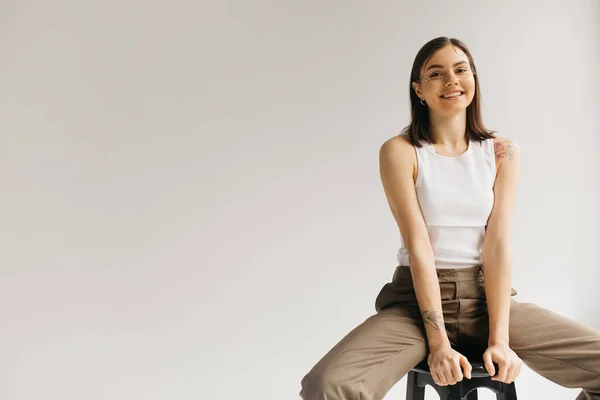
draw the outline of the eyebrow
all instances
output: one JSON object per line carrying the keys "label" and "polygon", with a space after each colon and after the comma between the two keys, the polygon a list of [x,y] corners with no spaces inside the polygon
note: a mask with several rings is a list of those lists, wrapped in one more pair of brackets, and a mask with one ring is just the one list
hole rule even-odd
{"label": "eyebrow", "polygon": [[[427,71],[433,68],[441,68],[445,67],[443,65],[435,64],[429,66],[426,71]],[[463,60],[458,62],[453,65],[454,67],[461,64],[466,63],[468,62]]]}

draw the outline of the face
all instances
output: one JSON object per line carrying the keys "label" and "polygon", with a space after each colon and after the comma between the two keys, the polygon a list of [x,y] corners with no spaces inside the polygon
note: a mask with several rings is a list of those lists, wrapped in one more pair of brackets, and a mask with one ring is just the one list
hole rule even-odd
{"label": "face", "polygon": [[[421,70],[421,84],[413,82],[413,88],[419,97],[425,101],[430,111],[443,115],[448,115],[464,111],[473,99],[475,88],[475,79],[467,56],[460,48],[453,46],[446,46],[434,54]],[[461,92],[458,97],[445,98],[445,95],[454,92]]]}

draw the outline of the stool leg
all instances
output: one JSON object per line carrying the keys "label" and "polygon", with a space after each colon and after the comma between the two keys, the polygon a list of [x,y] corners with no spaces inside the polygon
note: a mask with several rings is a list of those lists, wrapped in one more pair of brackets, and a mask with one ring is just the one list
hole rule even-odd
{"label": "stool leg", "polygon": [[472,391],[466,396],[465,400],[478,400],[478,396],[477,389],[476,389]]}
{"label": "stool leg", "polygon": [[440,387],[436,388],[436,392],[438,393],[439,397],[440,400],[451,400],[454,398],[450,397],[449,388],[448,390],[447,386],[443,386],[445,387]]}
{"label": "stool leg", "polygon": [[503,383],[503,392],[496,395],[496,399],[499,400],[518,400],[517,398],[516,387],[514,383],[514,382],[510,384]]}
{"label": "stool leg", "polygon": [[440,395],[440,399],[443,400],[462,400],[462,388],[460,384],[461,383],[449,386],[444,387],[446,388],[444,395]]}
{"label": "stool leg", "polygon": [[443,386],[432,386],[436,391],[438,395],[440,400],[463,400],[462,393],[462,388],[460,384],[455,385]]}
{"label": "stool leg", "polygon": [[407,388],[406,395],[406,400],[425,400],[425,387],[419,387],[417,380],[417,373],[413,371],[409,371],[408,376]]}

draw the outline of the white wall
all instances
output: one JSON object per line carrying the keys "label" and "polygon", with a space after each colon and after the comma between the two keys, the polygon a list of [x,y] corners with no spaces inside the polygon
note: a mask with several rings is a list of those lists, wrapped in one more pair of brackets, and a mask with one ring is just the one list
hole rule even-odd
{"label": "white wall", "polygon": [[[523,161],[514,225],[514,285],[521,301],[533,301],[600,328],[597,285],[600,280],[600,160],[599,3],[593,0],[528,2],[347,1],[229,1],[200,5],[196,2],[100,1],[92,2],[24,0],[0,3],[0,207],[0,398],[5,400],[72,399],[297,399],[301,376],[348,331],[374,312],[374,298],[395,268],[399,234],[380,185],[377,155],[380,145],[408,123],[408,80],[413,58],[424,42],[441,35],[463,39],[473,52],[481,80],[485,123],[521,145]],[[562,389],[526,369],[517,382],[521,398],[573,399],[577,389]],[[386,398],[404,398],[404,378]]]}

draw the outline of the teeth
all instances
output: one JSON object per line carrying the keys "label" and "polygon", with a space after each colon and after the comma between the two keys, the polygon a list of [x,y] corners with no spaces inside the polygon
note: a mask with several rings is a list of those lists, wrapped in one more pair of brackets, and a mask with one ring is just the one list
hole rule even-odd
{"label": "teeth", "polygon": [[444,95],[441,97],[447,98],[460,96],[463,93],[458,92],[455,92],[455,93],[448,95]]}

